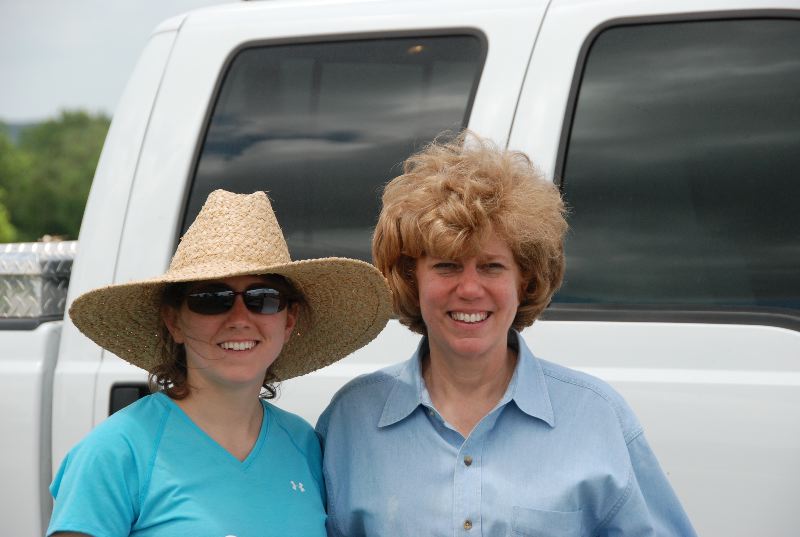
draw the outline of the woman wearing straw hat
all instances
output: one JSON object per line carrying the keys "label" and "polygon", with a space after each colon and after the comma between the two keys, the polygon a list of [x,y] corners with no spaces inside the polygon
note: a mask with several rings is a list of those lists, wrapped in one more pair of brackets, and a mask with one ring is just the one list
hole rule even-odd
{"label": "woman wearing straw hat", "polygon": [[632,411],[611,387],[599,379],[536,358],[518,331],[534,322],[561,283],[564,270],[563,239],[567,227],[559,191],[535,171],[525,154],[501,150],[479,137],[463,136],[451,143],[434,144],[405,162],[404,174],[387,184],[372,246],[376,265],[387,276],[399,321],[425,337],[409,361],[352,381],[337,394],[316,425],[324,443],[329,535],[350,537],[399,535],[504,537],[510,535],[560,536],[661,535],[688,537],[695,533],[657,462]]}
{"label": "woman wearing straw hat", "polygon": [[308,373],[336,361],[375,338],[390,315],[389,291],[381,274],[369,264],[351,259],[331,258],[291,262],[284,239],[265,193],[239,195],[219,190],[212,193],[181,242],[166,273],[157,278],[93,290],[76,299],[69,312],[77,327],[101,346],[150,373],[151,384],[162,388],[105,420],[67,455],[50,487],[56,502],[47,535],[137,536],[164,535],[252,536],[275,535],[321,536],[326,534],[320,447],[315,433],[305,421],[266,402],[276,394],[272,383]]}

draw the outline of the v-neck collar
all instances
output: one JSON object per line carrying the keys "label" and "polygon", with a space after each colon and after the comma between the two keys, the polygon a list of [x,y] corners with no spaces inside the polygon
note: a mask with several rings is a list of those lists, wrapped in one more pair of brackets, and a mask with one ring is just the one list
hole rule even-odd
{"label": "v-neck collar", "polygon": [[165,401],[165,404],[175,412],[177,416],[205,442],[210,444],[214,450],[218,451],[223,459],[227,459],[229,462],[242,470],[246,470],[257,457],[266,441],[271,420],[269,407],[264,400],[260,400],[263,412],[261,425],[258,437],[249,453],[245,459],[241,461],[221,445],[209,435],[191,419],[177,403],[164,393],[160,392],[155,395]]}

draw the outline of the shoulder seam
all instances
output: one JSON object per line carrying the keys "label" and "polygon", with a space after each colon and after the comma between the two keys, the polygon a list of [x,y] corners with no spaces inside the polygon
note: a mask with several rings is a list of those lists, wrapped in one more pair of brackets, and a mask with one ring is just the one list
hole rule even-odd
{"label": "shoulder seam", "polygon": [[596,386],[590,383],[583,382],[575,378],[566,377],[558,374],[551,369],[543,365],[542,368],[543,374],[558,381],[577,386],[591,391],[604,400],[613,410],[617,419],[620,429],[623,433],[623,437],[627,445],[642,433],[643,429],[641,425],[628,432],[625,431],[623,413],[618,404],[609,397],[606,393]]}
{"label": "shoulder seam", "polygon": [[399,370],[396,374],[390,375],[386,374],[385,370],[379,370],[374,372],[361,375],[353,379],[335,394],[329,403],[328,407],[332,406],[337,400],[346,395],[353,390],[361,387],[386,382],[390,380],[394,380],[399,376],[400,372]]}
{"label": "shoulder seam", "polygon": [[153,450],[150,459],[147,464],[147,474],[144,483],[142,484],[139,496],[140,511],[144,504],[145,498],[149,490],[155,465],[155,461],[160,447],[160,442],[162,441],[167,422],[173,410],[167,405],[163,405],[164,411],[157,430],[156,436],[156,440],[153,446]]}
{"label": "shoulder seam", "polygon": [[318,418],[314,428],[321,437],[324,449],[324,438],[327,437],[328,429],[328,417],[341,399],[349,395],[352,391],[363,387],[387,382],[392,380],[396,380],[402,370],[402,367],[397,373],[392,375],[386,374],[384,369],[360,375],[351,380],[336,392]]}
{"label": "shoulder seam", "polygon": [[639,427],[632,431],[630,435],[630,439],[626,439],[626,446],[631,446],[629,445],[643,434],[644,430],[642,426],[639,426]]}
{"label": "shoulder seam", "polygon": [[[284,424],[279,413],[274,411],[274,407],[270,406],[264,408],[270,408],[270,413],[274,418],[275,423],[286,435],[293,446],[302,454],[304,458],[308,458],[308,455],[305,450],[300,447],[295,440],[294,436]],[[313,427],[310,432],[314,433]]]}

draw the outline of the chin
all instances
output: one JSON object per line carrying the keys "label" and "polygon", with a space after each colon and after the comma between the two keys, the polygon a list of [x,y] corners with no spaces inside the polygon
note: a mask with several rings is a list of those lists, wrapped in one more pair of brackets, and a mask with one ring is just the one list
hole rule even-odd
{"label": "chin", "polygon": [[450,346],[448,350],[456,355],[462,356],[479,358],[489,352],[492,347],[490,344],[483,342],[462,342]]}

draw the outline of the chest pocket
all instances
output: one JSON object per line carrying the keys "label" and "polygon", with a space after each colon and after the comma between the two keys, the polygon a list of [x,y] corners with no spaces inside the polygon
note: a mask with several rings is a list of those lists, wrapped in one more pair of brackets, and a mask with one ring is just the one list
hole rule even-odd
{"label": "chest pocket", "polygon": [[511,537],[579,537],[581,532],[581,511],[565,512],[528,509],[514,506],[512,514]]}

